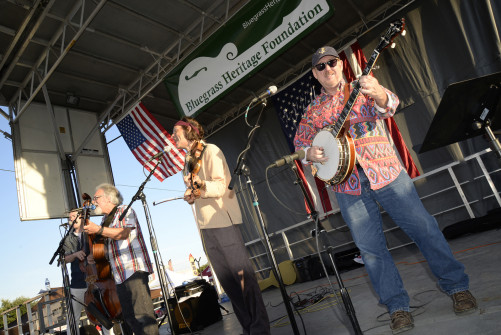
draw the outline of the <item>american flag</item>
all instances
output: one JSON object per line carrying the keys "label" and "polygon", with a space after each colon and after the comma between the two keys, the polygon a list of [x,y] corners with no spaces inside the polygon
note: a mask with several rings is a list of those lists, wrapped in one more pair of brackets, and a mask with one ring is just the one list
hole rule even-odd
{"label": "american flag", "polygon": [[[313,98],[320,92],[320,85],[313,76],[311,70],[309,70],[297,80],[273,96],[272,99],[279,118],[280,123],[290,149],[293,153],[295,148],[293,142],[296,132],[297,127],[301,120],[303,114]],[[309,167],[304,167],[296,162],[297,167],[304,184],[309,192],[310,199],[312,200],[318,213],[322,217],[328,212],[337,207],[334,194],[330,189],[325,187],[325,183],[316,178],[314,178]]]}
{"label": "american flag", "polygon": [[163,151],[162,161],[154,172],[154,176],[160,181],[179,172],[184,167],[184,152],[177,149],[170,135],[149,112],[142,103],[139,103],[129,111],[129,114],[116,124],[122,136],[135,157],[147,170],[151,172],[157,163],[157,159],[147,162],[151,157]]}
{"label": "american flag", "polygon": [[[293,142],[298,124],[300,123],[301,117],[311,101],[320,91],[321,86],[313,76],[311,70],[308,71],[293,83],[283,89],[272,97],[282,129],[289,145],[291,152],[294,152],[294,146]],[[306,185],[317,211],[321,217],[335,208],[338,208],[334,193],[330,187],[326,187],[325,183],[316,178],[314,178],[309,167],[304,167],[295,161]],[[344,79],[348,82],[352,81],[362,74],[362,70],[366,65],[366,59],[357,41],[353,41],[350,45],[338,52],[340,57],[343,62],[343,73]],[[393,118],[385,119],[386,126],[408,172],[411,177],[419,176],[419,172],[415,166]]]}

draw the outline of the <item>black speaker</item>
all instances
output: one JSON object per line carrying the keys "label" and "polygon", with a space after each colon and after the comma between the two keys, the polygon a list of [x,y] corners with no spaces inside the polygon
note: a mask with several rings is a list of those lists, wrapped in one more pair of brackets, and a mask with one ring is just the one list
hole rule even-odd
{"label": "black speaker", "polygon": [[305,258],[301,258],[294,261],[294,265],[297,272],[297,278],[296,282],[300,283],[303,282],[309,281],[312,279],[311,278],[308,267],[308,260],[304,257]]}
{"label": "black speaker", "polygon": [[310,277],[311,280],[316,280],[325,277],[325,273],[319,257],[317,256],[319,255],[311,255],[306,257],[307,259],[307,264],[308,270]]}
{"label": "black speaker", "polygon": [[215,289],[212,285],[205,283],[201,289],[201,294],[184,297],[183,301],[178,304],[175,298],[168,299],[168,303],[171,314],[174,332],[179,334],[197,331],[222,319],[222,315],[219,306],[217,293]]}

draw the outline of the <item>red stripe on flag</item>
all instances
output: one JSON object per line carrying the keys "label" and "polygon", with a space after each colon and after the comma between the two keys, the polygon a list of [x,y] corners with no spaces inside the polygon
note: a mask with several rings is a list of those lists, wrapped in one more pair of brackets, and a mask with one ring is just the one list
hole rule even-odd
{"label": "red stripe on flag", "polygon": [[[142,160],[142,164],[148,171],[152,171],[156,164],[156,162],[154,161],[148,162],[148,159],[152,156],[148,153],[148,149],[146,145],[147,144],[141,144],[141,145],[133,151],[137,154],[136,158],[139,157],[140,159],[140,163]],[[155,177],[165,179],[168,175],[163,168],[159,165],[155,171],[154,173]]]}
{"label": "red stripe on flag", "polygon": [[[294,162],[297,168],[300,178],[305,186],[307,187],[305,187],[307,194],[307,195],[311,202],[315,207],[315,202],[310,189],[308,186],[309,185],[305,176],[304,172],[303,165],[296,160]],[[312,209],[308,207],[308,203],[305,199],[305,206],[308,214],[312,213]]]}
{"label": "red stripe on flag", "polygon": [[[140,113],[140,111],[136,110],[131,113],[131,117],[132,117],[135,123],[140,130],[147,139],[147,143],[141,144],[137,150],[143,160],[143,166],[148,167],[151,171],[154,167],[156,165],[156,161],[152,162],[148,162],[149,159],[157,153],[163,150],[163,147],[153,138],[151,133],[148,129],[147,125],[141,122],[144,115]],[[171,174],[166,167],[161,164],[160,163],[155,172],[155,177],[157,173],[164,178]]]}
{"label": "red stripe on flag", "polygon": [[356,79],[353,71],[345,53],[344,52],[340,52],[339,55],[343,63],[343,73],[346,79],[346,82],[351,82]]}
{"label": "red stripe on flag", "polygon": [[[160,152],[164,152],[162,160],[155,171],[154,176],[161,181],[170,176],[182,170],[184,166],[184,152],[179,150],[175,147],[174,142],[169,134],[149,112],[141,102],[129,110],[129,115],[132,120],[133,125],[125,126],[122,136],[130,141],[135,136],[142,136],[145,140],[131,151],[136,158],[148,171],[153,171],[159,160],[147,161],[152,157]],[[127,124],[131,124],[129,120]]]}
{"label": "red stripe on flag", "polygon": [[[154,131],[148,133],[151,139],[155,141],[156,144],[158,144],[158,149],[163,150],[170,149],[169,153],[172,158],[176,158],[171,162],[165,161],[168,166],[173,170],[175,164],[181,169],[184,164],[184,160],[181,156],[175,153],[178,151],[171,137],[163,128],[153,116],[145,108],[140,102],[138,108],[140,108],[144,114],[139,114],[141,120],[145,125],[144,130],[152,129]],[[176,164],[176,162],[180,164]]]}
{"label": "red stripe on flag", "polygon": [[396,123],[393,117],[390,118],[384,119],[387,128],[391,136],[399,154],[403,164],[406,169],[408,174],[412,178],[414,178],[421,175],[413,160],[403,139]]}
{"label": "red stripe on flag", "polygon": [[150,140],[152,144],[154,144],[157,150],[152,150],[152,155],[146,159],[148,159],[155,154],[161,151],[168,151],[173,154],[173,157],[178,158],[174,160],[170,159],[163,159],[161,164],[159,165],[167,176],[174,174],[182,168],[184,164],[184,160],[178,155],[174,154],[177,150],[173,144],[173,141],[170,136],[143,106],[141,103],[134,114],[137,116],[138,125],[143,132]]}
{"label": "red stripe on flag", "polygon": [[325,182],[324,182],[319,179],[315,177],[315,181],[319,194],[323,211],[325,213],[332,211],[333,207],[327,190],[329,186],[326,186]]}
{"label": "red stripe on flag", "polygon": [[[156,154],[154,152],[159,152],[165,150],[161,140],[150,130],[151,126],[145,114],[143,114],[136,110],[131,115],[140,129],[143,133],[144,136],[150,140],[150,147],[145,146],[147,145],[141,146],[147,154],[144,158],[146,161]],[[172,168],[168,163],[162,164],[167,161],[162,161],[162,163],[158,166],[157,170],[160,170],[161,173],[167,176],[171,174]]]}
{"label": "red stripe on flag", "polygon": [[367,63],[366,59],[362,50],[359,45],[358,41],[356,41],[350,45],[350,47],[358,62],[361,68],[363,69],[366,67]]}

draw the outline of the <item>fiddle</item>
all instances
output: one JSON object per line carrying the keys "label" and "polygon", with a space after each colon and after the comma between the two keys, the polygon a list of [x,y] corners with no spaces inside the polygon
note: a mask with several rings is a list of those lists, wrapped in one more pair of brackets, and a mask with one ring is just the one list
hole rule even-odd
{"label": "fiddle", "polygon": [[206,146],[200,141],[194,142],[190,151],[190,156],[187,162],[188,166],[189,178],[190,186],[185,195],[193,195],[195,199],[199,198],[201,195],[201,189],[204,185],[194,181],[194,176],[198,176],[197,175],[201,167],[202,156],[205,150]]}

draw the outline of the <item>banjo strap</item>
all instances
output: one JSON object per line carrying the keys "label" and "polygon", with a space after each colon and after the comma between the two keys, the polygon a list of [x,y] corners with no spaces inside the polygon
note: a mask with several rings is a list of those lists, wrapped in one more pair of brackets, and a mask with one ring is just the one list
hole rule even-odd
{"label": "banjo strap", "polygon": [[[339,134],[341,136],[348,133],[350,125],[350,121],[349,123],[350,117],[351,112],[346,118],[343,124],[343,126]],[[350,88],[349,90],[350,85],[349,83],[345,83],[344,88],[344,94],[343,107],[348,102],[350,94]]]}

